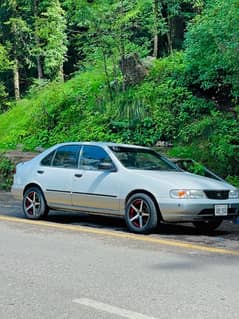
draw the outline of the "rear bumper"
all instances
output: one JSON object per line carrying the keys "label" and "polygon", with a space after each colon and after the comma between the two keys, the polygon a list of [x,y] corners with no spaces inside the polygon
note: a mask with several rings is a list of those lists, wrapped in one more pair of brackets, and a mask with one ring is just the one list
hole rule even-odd
{"label": "rear bumper", "polygon": [[[203,200],[199,201],[195,200],[170,200],[170,199],[166,202],[160,202],[159,200],[159,205],[162,217],[164,221],[169,222],[188,222],[204,220],[215,219],[233,219],[239,215],[239,200],[227,200],[223,201],[209,200]],[[228,216],[215,216],[215,205],[228,205]]]}
{"label": "rear bumper", "polygon": [[11,193],[15,199],[20,200],[22,200],[23,196],[23,188],[17,185],[18,186],[14,185],[13,185],[11,189]]}

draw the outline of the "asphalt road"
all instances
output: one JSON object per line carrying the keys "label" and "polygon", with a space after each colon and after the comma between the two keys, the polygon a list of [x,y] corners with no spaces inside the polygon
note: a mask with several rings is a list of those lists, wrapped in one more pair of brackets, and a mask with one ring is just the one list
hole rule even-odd
{"label": "asphalt road", "polygon": [[[239,251],[239,226],[231,221],[224,221],[222,225],[216,230],[210,234],[203,234],[198,232],[191,223],[185,224],[161,224],[154,232],[151,237],[179,240],[185,241],[191,243],[207,245],[214,247],[221,247],[229,249],[235,249]],[[50,211],[47,221],[54,223],[58,223],[62,224],[87,226],[92,228],[124,232],[128,232],[125,222],[121,219],[117,218],[112,218],[100,216],[92,216],[85,214],[69,212],[55,211]],[[0,215],[21,218],[25,218],[25,217],[22,211],[21,202],[14,200],[10,193],[0,192]]]}
{"label": "asphalt road", "polygon": [[119,318],[140,319],[172,319],[202,318],[231,319],[238,318],[239,304],[239,285],[238,281],[239,257],[239,226],[225,222],[222,227],[210,236],[198,234],[191,225],[163,226],[150,236],[137,236],[129,234],[123,221],[118,219],[93,217],[87,215],[55,212],[50,214],[46,222],[27,222],[22,215],[20,203],[13,200],[9,194],[0,194],[0,319],[31,319],[35,318],[58,319],[115,319]]}

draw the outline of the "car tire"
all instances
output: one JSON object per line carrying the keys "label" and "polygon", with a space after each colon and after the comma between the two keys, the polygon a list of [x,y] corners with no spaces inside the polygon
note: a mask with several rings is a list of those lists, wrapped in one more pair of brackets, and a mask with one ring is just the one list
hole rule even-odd
{"label": "car tire", "polygon": [[31,187],[25,191],[23,198],[23,211],[26,217],[29,219],[37,220],[40,219],[47,217],[49,210],[46,202],[42,192],[38,187]]}
{"label": "car tire", "polygon": [[196,228],[198,230],[201,232],[211,232],[216,229],[221,225],[222,221],[223,220],[215,220],[217,221],[213,220],[215,221],[197,221],[193,222],[193,224]]}
{"label": "car tire", "polygon": [[140,234],[147,234],[151,232],[156,227],[158,222],[158,218],[157,209],[154,202],[152,198],[146,194],[142,193],[136,193],[130,197],[126,204],[125,219],[128,229],[132,232]]}

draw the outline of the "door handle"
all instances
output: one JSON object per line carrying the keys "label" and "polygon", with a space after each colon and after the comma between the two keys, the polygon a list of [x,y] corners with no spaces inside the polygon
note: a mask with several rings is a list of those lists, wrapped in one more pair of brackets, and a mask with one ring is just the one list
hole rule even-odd
{"label": "door handle", "polygon": [[38,175],[39,174],[43,174],[45,172],[42,170],[37,170]]}
{"label": "door handle", "polygon": [[80,178],[84,175],[81,174],[75,174],[75,177]]}

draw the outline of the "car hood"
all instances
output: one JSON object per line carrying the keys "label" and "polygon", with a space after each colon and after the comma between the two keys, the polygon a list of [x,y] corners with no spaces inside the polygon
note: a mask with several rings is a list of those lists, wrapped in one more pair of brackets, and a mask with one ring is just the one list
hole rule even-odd
{"label": "car hood", "polygon": [[205,177],[190,173],[185,172],[165,171],[164,172],[158,171],[147,171],[137,170],[133,172],[137,174],[136,175],[144,177],[146,183],[146,179],[150,178],[151,180],[158,181],[168,187],[172,189],[191,189],[218,190],[235,189],[234,187],[226,182],[220,181]]}

